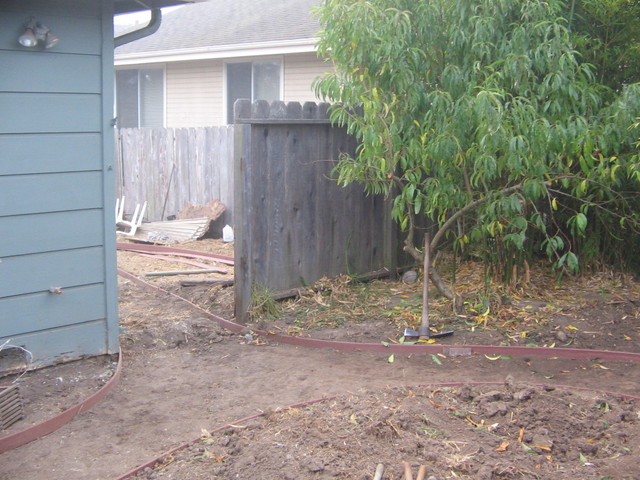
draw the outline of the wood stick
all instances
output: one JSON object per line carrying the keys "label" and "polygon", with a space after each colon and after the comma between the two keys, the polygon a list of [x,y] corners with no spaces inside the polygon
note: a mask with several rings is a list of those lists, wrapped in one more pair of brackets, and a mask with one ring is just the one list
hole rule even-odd
{"label": "wood stick", "polygon": [[148,272],[143,275],[146,276],[162,276],[183,275],[204,274],[211,273],[215,273],[226,274],[227,272],[221,269],[200,269],[196,270],[190,270],[168,271]]}
{"label": "wood stick", "polygon": [[427,336],[429,335],[429,326],[430,328],[429,319],[428,292],[430,275],[430,249],[429,234],[425,232],[424,241],[424,263],[423,286],[423,300],[422,307],[421,330],[419,334]]}
{"label": "wood stick", "polygon": [[424,480],[424,479],[426,476],[427,470],[427,466],[425,465],[421,465],[419,468],[417,475],[416,480]]}
{"label": "wood stick", "polygon": [[380,462],[377,466],[373,480],[381,480],[384,473],[384,465],[381,463]]}
{"label": "wood stick", "polygon": [[224,287],[228,287],[234,285],[234,280],[206,279],[200,280],[184,280],[180,281],[180,285],[184,287],[198,286],[203,285],[218,285]]}
{"label": "wood stick", "polygon": [[413,480],[413,476],[412,474],[411,465],[407,462],[403,462],[404,466],[404,479],[407,480]]}

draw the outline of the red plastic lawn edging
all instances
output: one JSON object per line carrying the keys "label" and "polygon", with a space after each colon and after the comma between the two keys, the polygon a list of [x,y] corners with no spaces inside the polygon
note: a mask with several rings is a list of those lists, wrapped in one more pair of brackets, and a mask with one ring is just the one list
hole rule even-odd
{"label": "red plastic lawn edging", "polygon": [[[466,356],[475,354],[494,355],[505,355],[523,357],[564,358],[579,360],[591,360],[631,362],[640,363],[640,354],[632,352],[562,348],[508,346],[466,345],[414,344],[376,344],[325,340],[277,334],[262,330],[251,329],[211,313],[183,297],[152,284],[122,269],[118,269],[119,275],[137,284],[180,300],[229,331],[240,334],[251,333],[280,343],[309,348],[327,348],[347,352],[364,351],[382,353],[419,353],[442,354],[449,356]],[[172,449],[113,480],[125,480],[132,477],[148,468],[152,468],[174,454],[197,443],[200,437]],[[640,396],[573,386],[553,385],[553,389],[559,389],[590,392],[609,395],[627,400],[640,401]],[[428,387],[500,385],[505,382],[447,382],[434,384],[418,385]],[[241,419],[210,431],[210,434],[218,433],[248,421],[264,416],[267,412],[262,412]],[[301,408],[338,397],[333,396],[279,408],[276,412],[296,408]],[[547,387],[543,384],[531,384],[538,387]],[[162,252],[170,251],[170,247],[165,247]]]}
{"label": "red plastic lawn edging", "polygon": [[59,414],[45,421],[4,437],[0,437],[0,454],[18,447],[40,438],[51,433],[65,425],[82,412],[88,410],[104,398],[115,386],[120,380],[122,369],[122,353],[120,352],[118,358],[118,363],[115,371],[110,380],[96,392],[81,402],[73,406]]}
{"label": "red plastic lawn edging", "polygon": [[152,284],[122,269],[118,269],[119,275],[140,285],[181,300],[196,310],[201,314],[214,321],[224,328],[234,333],[250,333],[280,343],[309,348],[328,348],[340,351],[349,352],[363,351],[381,353],[419,353],[442,354],[449,356],[467,356],[475,354],[494,355],[505,355],[519,357],[565,358],[577,360],[602,360],[640,363],[640,353],[617,351],[582,349],[510,346],[419,344],[369,343],[349,342],[317,339],[278,334],[262,330],[251,329],[211,313],[183,297]]}

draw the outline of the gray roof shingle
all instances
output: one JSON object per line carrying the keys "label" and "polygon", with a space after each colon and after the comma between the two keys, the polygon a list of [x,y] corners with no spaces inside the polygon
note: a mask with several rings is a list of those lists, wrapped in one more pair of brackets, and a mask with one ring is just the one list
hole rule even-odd
{"label": "gray roof shingle", "polygon": [[321,0],[211,0],[201,3],[187,5],[164,14],[161,26],[157,32],[150,36],[116,48],[116,55],[134,53],[155,52],[204,47],[313,38],[321,26],[310,12],[312,6],[320,3]]}

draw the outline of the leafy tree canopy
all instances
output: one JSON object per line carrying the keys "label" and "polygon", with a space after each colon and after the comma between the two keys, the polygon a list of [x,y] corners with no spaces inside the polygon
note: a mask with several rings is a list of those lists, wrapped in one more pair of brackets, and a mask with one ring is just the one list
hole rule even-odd
{"label": "leafy tree canopy", "polygon": [[[640,111],[640,90],[636,84],[620,88],[614,96],[593,72],[599,57],[582,60],[575,48],[576,35],[569,28],[568,16],[573,13],[583,47],[601,42],[589,29],[598,30],[593,9],[588,17],[584,12],[600,1],[582,1],[576,9],[557,0],[326,0],[318,12],[323,28],[318,52],[335,65],[335,71],[316,82],[316,93],[335,104],[331,118],[362,140],[355,157],[342,157],[337,169],[339,183],[363,182],[368,191],[392,196],[394,217],[408,233],[404,248],[419,259],[422,254],[414,248],[413,231],[415,216],[425,215],[439,227],[430,245],[435,249],[445,234],[452,235],[455,246],[473,246],[489,253],[486,259],[506,280],[515,264],[520,264],[536,250],[546,253],[560,271],[578,270],[580,256],[601,259],[612,246],[617,253],[637,247],[640,167],[634,154],[638,128],[633,126]],[[630,55],[625,61],[608,62],[603,71],[620,70],[619,84],[625,83],[623,66],[638,61]],[[437,281],[437,272],[432,277],[444,293],[453,299],[453,293]]]}
{"label": "leafy tree canopy", "polygon": [[640,82],[640,2],[636,0],[572,0],[565,7],[565,15],[568,20],[570,29],[575,33],[576,47],[584,61],[591,63],[595,68],[598,81],[618,93],[625,85]]}

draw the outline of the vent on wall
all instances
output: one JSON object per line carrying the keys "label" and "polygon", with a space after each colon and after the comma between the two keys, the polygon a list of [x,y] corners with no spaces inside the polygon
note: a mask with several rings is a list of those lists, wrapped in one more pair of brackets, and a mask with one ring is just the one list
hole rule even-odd
{"label": "vent on wall", "polygon": [[6,387],[0,387],[0,430],[4,430],[23,418],[24,417],[22,400],[17,385]]}

